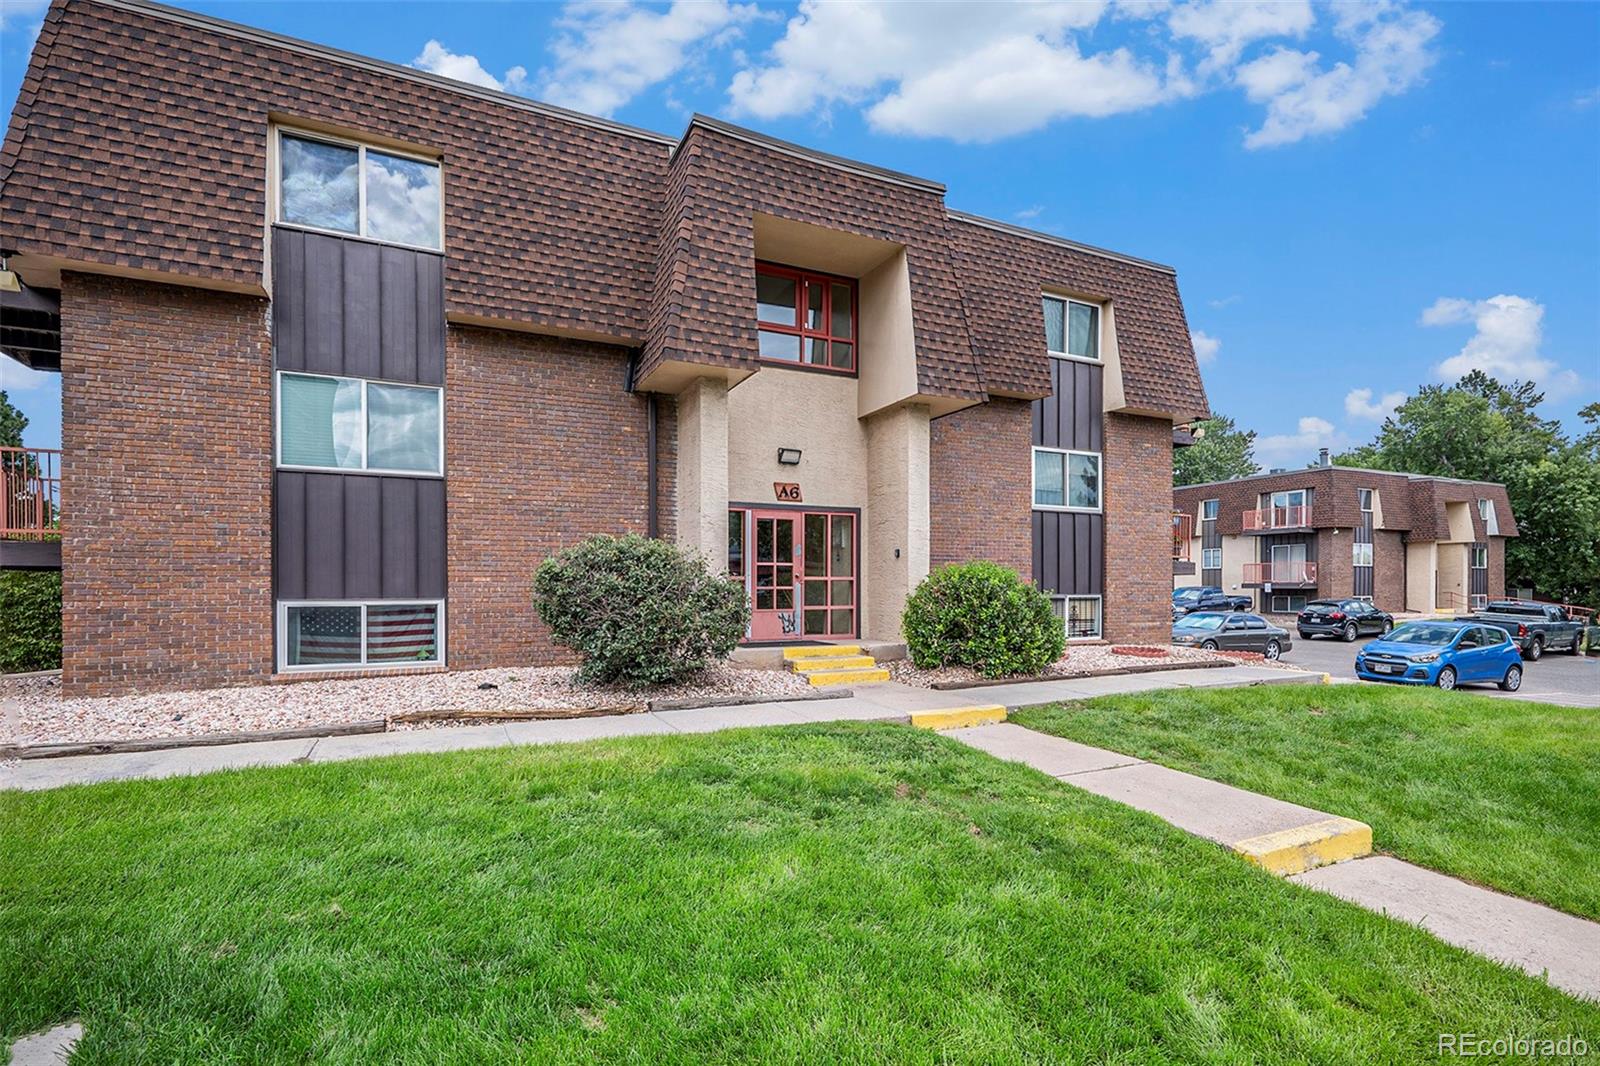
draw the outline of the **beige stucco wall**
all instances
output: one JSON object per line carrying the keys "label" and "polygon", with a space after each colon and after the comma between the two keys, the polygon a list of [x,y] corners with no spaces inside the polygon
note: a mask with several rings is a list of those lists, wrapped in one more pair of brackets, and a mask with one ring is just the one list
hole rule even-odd
{"label": "beige stucco wall", "polygon": [[857,413],[864,417],[915,396],[919,389],[908,269],[905,252],[902,248],[860,278],[858,290],[860,351],[871,355],[859,361],[860,371]]}
{"label": "beige stucco wall", "polygon": [[1466,544],[1438,544],[1438,586],[1436,592],[1448,595],[1450,601],[1439,606],[1465,610],[1468,605],[1468,557],[1469,549]]}
{"label": "beige stucco wall", "polygon": [[730,396],[727,383],[720,378],[702,377],[689,384],[677,397],[678,464],[677,469],[677,537],[680,544],[705,556],[713,569],[720,571],[727,569],[727,530],[729,423]]}
{"label": "beige stucco wall", "polygon": [[1254,537],[1223,535],[1221,539],[1222,557],[1221,580],[1223,590],[1231,594],[1247,594],[1251,591],[1243,588],[1244,567],[1246,563],[1256,561],[1257,543]]}
{"label": "beige stucco wall", "polygon": [[1451,501],[1446,503],[1447,515],[1451,541],[1470,543],[1476,540],[1472,518],[1472,510],[1474,505],[1464,501]]}
{"label": "beige stucco wall", "polygon": [[864,519],[863,572],[869,577],[864,590],[862,636],[869,639],[900,640],[900,620],[906,598],[930,570],[929,444],[930,440],[930,411],[923,405],[905,405],[867,418],[869,497]]}
{"label": "beige stucco wall", "polygon": [[[867,500],[867,432],[857,413],[857,380],[848,376],[765,367],[733,388],[728,394],[728,426],[726,460],[727,501],[775,504],[774,482],[800,483],[805,504],[819,507],[865,507]],[[778,448],[800,448],[803,458],[798,466],[782,466],[777,461]]]}
{"label": "beige stucco wall", "polygon": [[1437,545],[1433,542],[1410,542],[1406,547],[1406,589],[1405,606],[1408,611],[1431,612],[1435,605],[1435,580],[1437,565]]}

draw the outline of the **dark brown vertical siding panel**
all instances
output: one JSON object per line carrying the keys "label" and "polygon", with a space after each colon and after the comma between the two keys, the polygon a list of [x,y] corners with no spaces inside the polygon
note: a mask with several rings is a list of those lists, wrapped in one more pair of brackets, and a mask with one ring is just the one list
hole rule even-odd
{"label": "dark brown vertical siding panel", "polygon": [[393,247],[382,247],[379,258],[381,318],[381,376],[385,379],[408,382],[417,380],[417,346],[416,253]]}
{"label": "dark brown vertical siding panel", "polygon": [[1093,526],[1089,515],[1076,514],[1072,516],[1074,535],[1073,551],[1071,556],[1072,576],[1071,587],[1074,594],[1085,594],[1093,584],[1090,580],[1092,559]]}
{"label": "dark brown vertical siding panel", "polygon": [[1088,450],[1100,452],[1104,450],[1104,368],[1099,366],[1089,367],[1088,394],[1089,398],[1088,433]]}
{"label": "dark brown vertical siding panel", "polygon": [[343,373],[353,377],[375,378],[381,374],[380,337],[379,246],[357,241],[338,241],[343,250],[344,301],[342,329],[344,350]]}
{"label": "dark brown vertical siding panel", "polygon": [[447,579],[446,562],[447,543],[446,536],[446,490],[444,480],[417,481],[417,541],[418,545],[417,594],[422,599],[445,599]]}
{"label": "dark brown vertical siding panel", "polygon": [[1092,530],[1092,560],[1090,576],[1090,593],[1103,595],[1105,590],[1105,523],[1103,515],[1092,516],[1091,524]]}
{"label": "dark brown vertical siding panel", "polygon": [[418,573],[417,509],[418,483],[415,479],[384,477],[382,481],[381,525],[384,550],[381,575],[382,597],[389,599],[417,597]]}
{"label": "dark brown vertical siding panel", "polygon": [[1092,424],[1095,413],[1090,408],[1091,391],[1090,386],[1092,368],[1083,363],[1073,363],[1072,367],[1073,371],[1073,405],[1072,448],[1076,450],[1092,450]]}
{"label": "dark brown vertical siding panel", "polygon": [[272,337],[276,364],[279,369],[299,370],[305,367],[305,260],[304,235],[297,231],[275,227],[273,237],[273,270]]}
{"label": "dark brown vertical siding panel", "polygon": [[305,546],[306,508],[304,475],[294,472],[278,472],[276,476],[274,526],[276,596],[281,599],[301,599],[306,597],[306,561]]}
{"label": "dark brown vertical siding panel", "polygon": [[429,384],[443,384],[445,360],[445,321],[443,287],[443,256],[420,254],[416,256],[417,328],[417,381]]}
{"label": "dark brown vertical siding panel", "polygon": [[342,242],[336,239],[307,240],[304,275],[305,295],[305,369],[317,373],[338,375],[343,371],[344,311],[343,261]]}
{"label": "dark brown vertical siding panel", "polygon": [[343,546],[344,557],[343,561],[345,596],[352,599],[372,599],[382,596],[380,564],[386,553],[381,533],[380,514],[380,479],[368,476],[347,476],[341,479],[344,483],[344,512],[345,522]]}
{"label": "dark brown vertical siding panel", "polygon": [[[1043,550],[1043,512],[1033,511],[1031,515],[1031,551],[1032,565],[1031,570],[1036,586],[1043,588],[1048,588],[1045,556]],[[1034,408],[1037,416],[1038,405],[1034,404]]]}
{"label": "dark brown vertical siding panel", "polygon": [[347,477],[337,474],[306,474],[306,519],[305,526],[306,582],[305,599],[344,599],[344,502],[343,483]]}

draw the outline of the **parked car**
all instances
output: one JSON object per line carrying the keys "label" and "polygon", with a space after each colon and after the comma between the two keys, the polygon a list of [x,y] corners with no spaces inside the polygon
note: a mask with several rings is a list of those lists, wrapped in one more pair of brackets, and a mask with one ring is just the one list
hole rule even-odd
{"label": "parked car", "polygon": [[1477,621],[1500,627],[1508,632],[1527,660],[1538,661],[1546,651],[1563,650],[1573,655],[1579,654],[1584,626],[1581,622],[1572,619],[1564,609],[1556,605],[1524,601],[1506,600],[1488,602],[1484,609],[1465,616],[1461,620]]}
{"label": "parked car", "polygon": [[1446,690],[1473,683],[1494,683],[1507,692],[1520,689],[1523,671],[1520,652],[1504,629],[1469,621],[1440,619],[1404,623],[1385,636],[1366,645],[1355,657],[1356,674],[1360,679],[1435,686]]}
{"label": "parked car", "polygon": [[1195,646],[1210,650],[1237,650],[1258,652],[1270,660],[1276,660],[1293,646],[1288,631],[1268,622],[1259,615],[1250,613],[1207,611],[1185,615],[1173,623],[1171,640],[1174,645]]}
{"label": "parked car", "polygon": [[1227,594],[1222,588],[1213,586],[1191,586],[1175,589],[1172,596],[1173,620],[1198,611],[1248,611],[1253,605],[1249,596],[1235,596]]}
{"label": "parked car", "polygon": [[1350,598],[1346,599],[1321,599],[1312,601],[1296,616],[1297,630],[1301,638],[1308,640],[1316,636],[1336,636],[1348,643],[1365,634],[1384,635],[1394,626],[1393,617],[1365,600]]}

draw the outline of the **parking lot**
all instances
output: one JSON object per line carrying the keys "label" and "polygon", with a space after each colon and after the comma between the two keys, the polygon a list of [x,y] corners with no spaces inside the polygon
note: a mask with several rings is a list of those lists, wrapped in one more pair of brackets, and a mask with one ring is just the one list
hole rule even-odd
{"label": "parking lot", "polygon": [[[1600,708],[1600,659],[1569,655],[1564,653],[1548,653],[1537,662],[1524,662],[1524,680],[1518,693],[1504,693],[1492,685],[1465,685],[1463,690],[1487,695],[1535,700],[1572,706]],[[1288,627],[1294,642],[1292,650],[1283,655],[1283,661],[1307,669],[1329,673],[1337,680],[1355,680],[1354,661],[1356,651],[1373,638],[1363,638],[1350,645],[1336,639],[1320,638],[1313,640],[1300,639],[1293,631],[1291,619]]]}

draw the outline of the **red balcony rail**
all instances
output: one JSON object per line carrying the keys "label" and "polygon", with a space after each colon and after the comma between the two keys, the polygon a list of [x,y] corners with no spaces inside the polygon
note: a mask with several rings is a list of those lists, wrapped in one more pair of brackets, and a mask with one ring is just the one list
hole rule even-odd
{"label": "red balcony rail", "polygon": [[1303,585],[1316,583],[1317,563],[1309,561],[1278,561],[1259,563],[1245,563],[1243,573],[1243,583],[1254,585],[1270,583],[1277,585]]}
{"label": "red balcony rail", "polygon": [[1242,512],[1242,528],[1246,531],[1310,527],[1312,518],[1312,509],[1310,505],[1271,507]]}
{"label": "red balcony rail", "polygon": [[1193,535],[1193,516],[1187,513],[1179,512],[1172,512],[1173,549],[1172,558],[1178,561],[1189,561],[1191,557],[1191,542]]}
{"label": "red balcony rail", "polygon": [[0,537],[11,539],[45,540],[59,538],[61,508],[60,449],[0,447]]}

